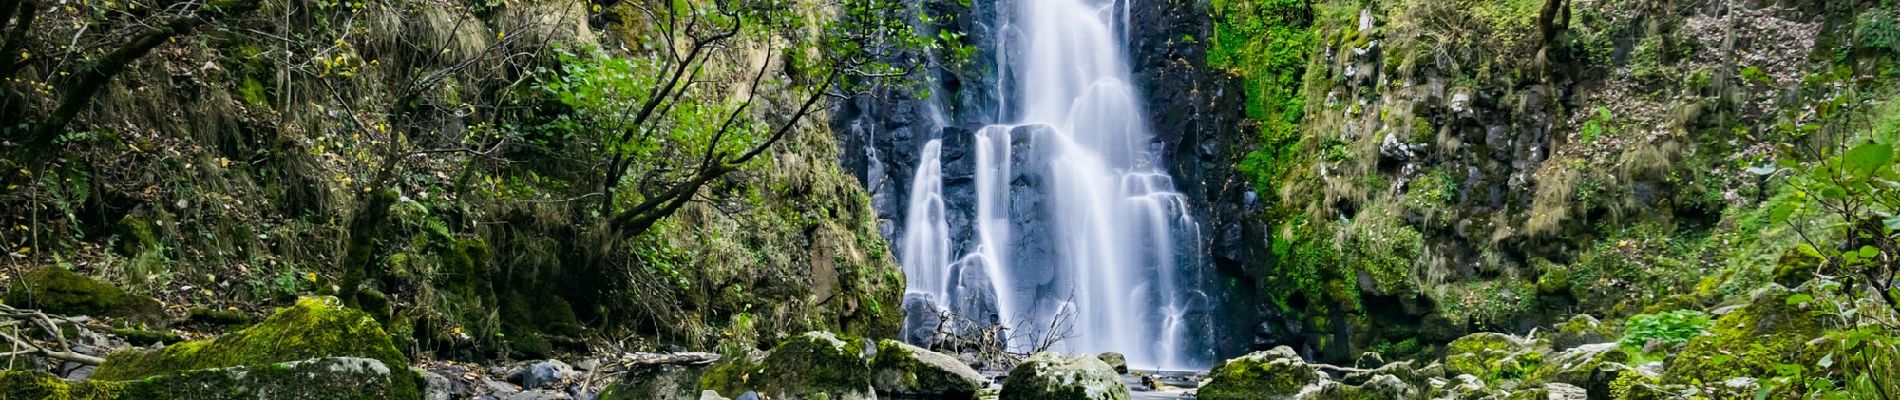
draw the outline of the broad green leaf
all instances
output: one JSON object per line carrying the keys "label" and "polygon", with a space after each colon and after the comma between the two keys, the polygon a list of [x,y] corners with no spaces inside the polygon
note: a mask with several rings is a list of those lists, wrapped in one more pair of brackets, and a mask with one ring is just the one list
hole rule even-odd
{"label": "broad green leaf", "polygon": [[1866,258],[1870,258],[1878,255],[1879,251],[1878,249],[1872,246],[1862,246],[1858,251],[1861,257]]}
{"label": "broad green leaf", "polygon": [[1872,175],[1877,171],[1888,166],[1893,160],[1893,148],[1890,144],[1878,143],[1866,143],[1855,147],[1842,155],[1844,171],[1852,176],[1863,179]]}
{"label": "broad green leaf", "polygon": [[1808,294],[1797,293],[1791,295],[1786,298],[1786,304],[1793,305],[1803,304],[1813,300],[1812,296]]}

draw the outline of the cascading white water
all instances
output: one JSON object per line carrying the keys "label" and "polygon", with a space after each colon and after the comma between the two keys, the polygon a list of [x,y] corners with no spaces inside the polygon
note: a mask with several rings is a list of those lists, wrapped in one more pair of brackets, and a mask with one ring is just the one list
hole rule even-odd
{"label": "cascading white water", "polygon": [[[998,49],[1021,49],[998,56],[1015,75],[1019,97],[1001,100],[1006,114],[1019,116],[1014,124],[989,126],[975,132],[970,140],[934,140],[925,144],[912,188],[901,253],[911,293],[931,299],[938,310],[959,313],[992,312],[971,319],[1004,324],[1014,332],[1008,344],[1016,351],[1029,350],[1049,337],[1067,336],[1054,349],[1072,352],[1122,352],[1138,367],[1169,369],[1201,367],[1207,362],[1184,346],[1193,330],[1185,320],[1197,292],[1181,274],[1199,269],[1199,228],[1162,165],[1130,72],[1124,50],[1126,5],[1112,0],[1018,0],[1015,19],[1002,25],[1022,32],[1015,43],[998,43]],[[974,158],[974,211],[966,226],[948,226],[943,157],[945,143],[967,143]],[[958,248],[952,232],[970,232]],[[950,260],[959,248],[965,255]]]}

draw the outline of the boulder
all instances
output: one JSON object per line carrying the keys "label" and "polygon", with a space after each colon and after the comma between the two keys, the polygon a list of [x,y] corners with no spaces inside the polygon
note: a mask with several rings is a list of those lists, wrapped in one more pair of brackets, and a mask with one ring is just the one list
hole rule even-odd
{"label": "boulder", "polygon": [[1499,333],[1477,333],[1462,337],[1448,344],[1445,359],[1446,372],[1450,374],[1470,374],[1488,382],[1522,379],[1542,365],[1545,345],[1537,341]]}
{"label": "boulder", "polygon": [[1127,374],[1128,368],[1125,356],[1123,354],[1115,352],[1107,352],[1097,355],[1097,358],[1109,365],[1119,374]]}
{"label": "boulder", "polygon": [[1589,400],[1588,392],[1583,388],[1576,386],[1563,383],[1553,383],[1544,384],[1544,388],[1547,400]]}
{"label": "boulder", "polygon": [[[1823,320],[1809,305],[1799,301],[1789,302],[1801,292],[1772,284],[1754,293],[1751,302],[1715,321],[1709,332],[1691,339],[1685,348],[1668,362],[1660,378],[1664,384],[1708,384],[1724,382],[1736,378],[1755,378],[1776,376],[1775,366],[1785,364],[1814,365],[1834,344],[1814,339],[1822,336]],[[1773,388],[1768,397],[1775,398],[1799,397],[1800,385],[1784,385]]]}
{"label": "boulder", "polygon": [[1309,386],[1319,384],[1324,378],[1317,368],[1304,362],[1291,348],[1281,346],[1268,351],[1257,352],[1238,358],[1228,360],[1215,367],[1209,374],[1209,379],[1196,394],[1202,400],[1291,399]]}
{"label": "boulder", "polygon": [[628,400],[643,399],[666,400],[691,400],[704,398],[706,393],[719,394],[710,390],[701,390],[702,376],[708,366],[720,358],[716,353],[629,353],[619,356],[616,364],[625,368],[626,372],[614,383],[603,389],[598,398],[602,400]]}
{"label": "boulder", "polygon": [[1000,394],[1000,398],[1016,400],[1126,400],[1132,397],[1131,393],[1111,367],[1094,356],[1082,356],[1074,357],[1045,352],[1032,356],[1009,372]]}
{"label": "boulder", "polygon": [[1344,399],[1367,400],[1404,400],[1417,398],[1418,389],[1391,375],[1376,375],[1359,385],[1350,385],[1339,382],[1325,382],[1315,396],[1303,397],[1314,399]]}
{"label": "boulder", "polygon": [[508,381],[519,385],[526,389],[555,389],[565,384],[577,374],[571,365],[558,360],[548,360],[529,365],[525,368],[515,371],[508,376]]}
{"label": "boulder", "polygon": [[[261,366],[310,359],[334,357],[355,357],[378,360],[381,365],[406,376],[410,375],[405,356],[396,348],[377,322],[361,311],[344,307],[341,301],[333,297],[306,297],[255,325],[214,339],[178,343],[157,350],[131,349],[110,354],[92,377],[99,380],[133,380],[178,372],[244,366]],[[396,379],[397,390],[416,397],[416,379]]]}
{"label": "boulder", "polygon": [[897,341],[885,339],[878,342],[877,354],[872,362],[873,386],[876,392],[901,397],[916,397],[946,399],[973,399],[978,391],[986,386],[987,380],[979,373],[954,357]]}
{"label": "boulder", "polygon": [[1614,341],[1615,338],[1610,327],[1604,325],[1596,318],[1587,314],[1579,314],[1556,326],[1555,332],[1550,337],[1553,348],[1571,348],[1588,344],[1599,343]]}
{"label": "boulder", "polygon": [[333,357],[273,364],[197,370],[168,373],[127,381],[66,381],[42,372],[0,371],[0,399],[63,399],[68,398],[102,400],[165,399],[238,400],[265,399],[300,400],[415,399],[419,399],[414,376],[405,369],[393,369],[381,361],[367,358]]}
{"label": "boulder", "polygon": [[1559,383],[1577,386],[1593,392],[1608,393],[1610,383],[1624,371],[1633,368],[1623,364],[1628,361],[1628,354],[1620,350],[1616,343],[1599,343],[1580,346],[1558,352],[1546,358],[1544,363],[1530,375],[1530,381],[1537,382]]}
{"label": "boulder", "polygon": [[701,387],[726,395],[740,396],[749,391],[777,400],[792,400],[813,399],[842,400],[875,399],[870,359],[874,350],[870,342],[826,332],[808,332],[786,340],[761,357],[733,357],[712,366],[700,379]]}

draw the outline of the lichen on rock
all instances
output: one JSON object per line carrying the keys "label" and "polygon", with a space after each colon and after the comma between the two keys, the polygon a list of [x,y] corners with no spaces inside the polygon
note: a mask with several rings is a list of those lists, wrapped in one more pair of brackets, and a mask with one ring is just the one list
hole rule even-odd
{"label": "lichen on rock", "polygon": [[1067,356],[1043,351],[1031,356],[1011,371],[1006,379],[1000,394],[1000,398],[1028,400],[1126,400],[1133,396],[1110,366],[1094,356]]}
{"label": "lichen on rock", "polygon": [[901,342],[886,339],[878,341],[877,353],[872,363],[872,369],[874,374],[873,387],[880,394],[948,399],[969,399],[986,386],[987,381],[978,372],[951,356]]}

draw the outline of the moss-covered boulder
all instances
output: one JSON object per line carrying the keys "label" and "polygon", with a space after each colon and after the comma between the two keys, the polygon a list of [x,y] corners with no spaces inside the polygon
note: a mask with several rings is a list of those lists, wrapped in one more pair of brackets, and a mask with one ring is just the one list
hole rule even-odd
{"label": "moss-covered boulder", "polygon": [[892,340],[885,339],[878,342],[877,354],[871,365],[874,375],[873,386],[878,393],[905,397],[920,397],[942,399],[973,399],[978,391],[987,386],[987,380],[978,372],[951,356]]}
{"label": "moss-covered boulder", "polygon": [[1529,376],[1528,382],[1560,383],[1577,386],[1592,392],[1608,393],[1610,383],[1618,377],[1623,371],[1631,368],[1624,364],[1629,361],[1628,353],[1621,351],[1615,343],[1599,343],[1570,348],[1546,357],[1545,362]]}
{"label": "moss-covered boulder", "polygon": [[1000,394],[1000,398],[1016,400],[1125,400],[1132,397],[1131,393],[1111,367],[1094,356],[1066,356],[1054,353],[1044,352],[1033,355],[1009,372]]}
{"label": "moss-covered boulder", "polygon": [[414,376],[405,370],[393,370],[382,362],[374,359],[342,357],[317,359],[256,366],[184,371],[128,381],[67,381],[42,372],[0,371],[0,399],[60,399],[117,400],[156,399],[242,400],[264,399],[285,400],[333,400],[420,399]]}
{"label": "moss-covered boulder", "polygon": [[60,267],[45,267],[29,273],[22,279],[15,282],[5,298],[6,303],[15,307],[37,309],[54,314],[103,316],[123,319],[129,322],[156,325],[166,322],[161,304],[151,298],[130,294],[111,284],[80,275]]}
{"label": "moss-covered boulder", "polygon": [[770,398],[786,400],[818,399],[833,400],[875,399],[870,357],[875,350],[869,341],[825,332],[808,332],[785,340],[769,352],[760,357],[729,357],[714,365],[700,377],[701,387],[729,397],[736,397],[747,391],[755,391]]}
{"label": "moss-covered boulder", "polygon": [[1361,384],[1351,385],[1340,382],[1327,382],[1322,385],[1320,391],[1309,398],[1318,399],[1367,400],[1403,400],[1417,398],[1419,390],[1396,377],[1391,375],[1376,375]]}
{"label": "moss-covered boulder", "polygon": [[1554,332],[1550,335],[1551,345],[1558,349],[1566,349],[1590,344],[1610,342],[1615,341],[1612,327],[1606,325],[1596,318],[1587,314],[1577,314],[1564,322],[1556,325]]}
{"label": "moss-covered boulder", "polygon": [[1464,336],[1447,344],[1445,361],[1446,371],[1451,374],[1470,374],[1488,382],[1521,379],[1527,376],[1543,364],[1543,353],[1547,347],[1543,342],[1499,333],[1479,333]]}
{"label": "moss-covered boulder", "polygon": [[[156,350],[133,349],[110,354],[92,378],[102,380],[132,380],[185,371],[244,366],[259,366],[326,357],[357,357],[377,360],[391,370],[407,375],[406,357],[397,350],[379,325],[368,315],[360,311],[343,307],[342,302],[334,297],[306,297],[253,326],[214,339],[179,343]],[[406,382],[407,390],[414,390],[414,382]]]}
{"label": "moss-covered boulder", "polygon": [[1118,373],[1124,374],[1128,372],[1128,368],[1126,358],[1123,354],[1115,352],[1107,352],[1097,355],[1097,358],[1109,365]]}
{"label": "moss-covered boulder", "polygon": [[[1823,324],[1821,316],[1808,309],[1811,305],[1802,300],[1808,297],[1799,291],[1772,284],[1755,292],[1747,305],[1718,319],[1707,334],[1692,339],[1684,350],[1670,360],[1663,371],[1662,380],[1664,384],[1718,384],[1734,378],[1768,379],[1778,377],[1776,365],[1813,366],[1832,344],[1814,340],[1822,336]],[[1797,397],[1804,389],[1798,383],[1774,388],[1771,398]]]}
{"label": "moss-covered boulder", "polygon": [[1317,368],[1304,362],[1291,348],[1281,346],[1268,351],[1257,352],[1241,357],[1224,361],[1210,372],[1208,382],[1202,386],[1197,394],[1198,398],[1203,400],[1290,399],[1308,386],[1320,383],[1324,378]]}

